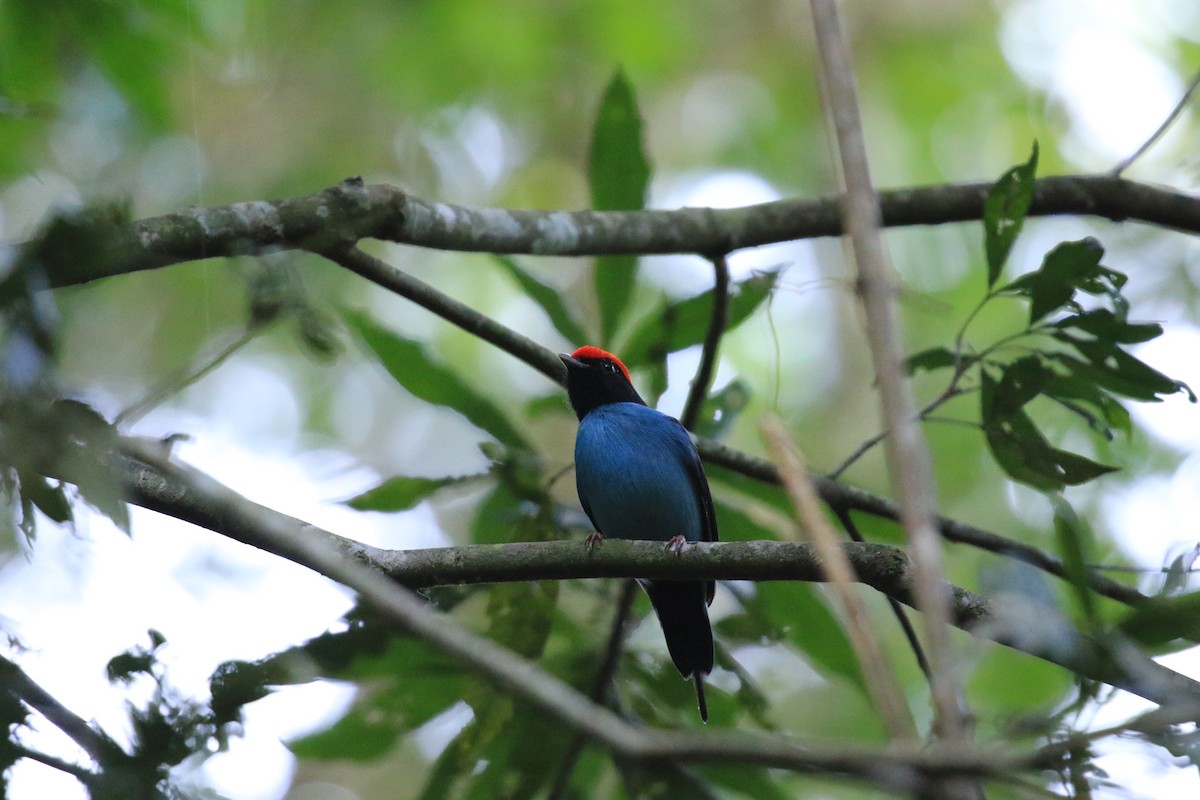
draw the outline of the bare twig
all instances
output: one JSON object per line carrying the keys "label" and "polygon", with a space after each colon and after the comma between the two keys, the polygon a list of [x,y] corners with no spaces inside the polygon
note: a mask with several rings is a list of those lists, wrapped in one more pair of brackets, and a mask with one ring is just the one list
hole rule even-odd
{"label": "bare twig", "polygon": [[43,716],[82,748],[97,765],[104,765],[129,758],[127,754],[110,738],[66,707],[32,679],[14,662],[0,654],[0,684],[7,691]]}
{"label": "bare twig", "polygon": [[822,59],[827,104],[836,132],[844,183],[843,211],[858,273],[868,337],[879,383],[884,420],[892,432],[885,442],[892,486],[900,502],[901,517],[916,572],[918,607],[922,610],[937,726],[942,737],[959,741],[967,732],[968,725],[954,666],[951,659],[948,634],[949,610],[943,588],[940,540],[935,527],[935,492],[930,457],[914,415],[915,405],[903,371],[903,335],[895,301],[896,285],[888,267],[879,230],[881,213],[870,175],[850,55],[840,28],[834,0],[811,0],[818,49]]}
{"label": "bare twig", "polygon": [[[870,450],[885,440],[889,434],[890,430],[884,430],[866,440],[835,468],[826,475],[831,480],[837,481],[845,471]],[[918,411],[916,417],[917,421],[924,421],[928,419],[930,414],[951,399],[963,392],[956,386],[957,375],[955,381],[944,391]]]}
{"label": "bare twig", "polygon": [[711,319],[702,348],[700,363],[691,385],[680,421],[689,430],[694,430],[710,388],[717,359],[720,342],[725,330],[728,314],[730,275],[726,257],[723,253],[711,258],[715,275]]}
{"label": "bare twig", "polygon": [[[919,668],[928,682],[930,676],[930,670],[921,644],[911,621],[900,603],[896,598],[888,596],[887,600],[913,652]],[[848,509],[842,508],[832,508],[852,542],[866,543],[854,522],[852,515]]]}
{"label": "bare twig", "polygon": [[212,372],[254,339],[262,329],[256,326],[248,326],[240,335],[194,370],[183,369],[169,377],[143,397],[120,412],[113,420],[114,425],[133,422],[139,419],[170,396],[179,392],[194,384]]}
{"label": "bare twig", "polygon": [[79,781],[85,785],[90,786],[98,776],[93,772],[84,767],[44,753],[36,751],[18,744],[15,745],[8,743],[20,757],[32,760],[75,777]]}
{"label": "bare twig", "polygon": [[793,503],[801,528],[811,539],[820,558],[822,567],[842,607],[844,628],[862,667],[865,680],[876,707],[891,737],[896,740],[911,740],[916,738],[916,727],[902,691],[883,653],[878,636],[862,598],[854,591],[853,584],[860,582],[835,533],[821,512],[820,503],[808,477],[802,455],[778,418],[772,415],[763,420],[761,430],[768,450],[779,467],[785,490]]}
{"label": "bare twig", "polygon": [[555,353],[512,329],[499,323],[414,277],[357,248],[327,250],[321,254],[336,263],[378,285],[412,301],[451,322],[466,331],[520,358],[559,384],[565,383],[565,369]]}
{"label": "bare twig", "polygon": [[1114,177],[1118,177],[1160,139],[1176,120],[1186,107],[1195,91],[1200,84],[1200,72],[1197,72],[1192,78],[1180,99],[1172,110],[1150,137],[1132,154],[1117,164],[1109,174]]}

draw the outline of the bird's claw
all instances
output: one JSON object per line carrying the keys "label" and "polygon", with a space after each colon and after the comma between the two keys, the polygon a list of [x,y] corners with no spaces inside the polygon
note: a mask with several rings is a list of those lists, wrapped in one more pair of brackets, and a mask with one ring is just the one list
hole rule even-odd
{"label": "bird's claw", "polygon": [[674,552],[677,557],[681,555],[685,544],[687,543],[687,539],[682,535],[676,535],[666,541],[664,548],[664,552]]}
{"label": "bird's claw", "polygon": [[585,538],[585,549],[590,553],[596,544],[604,539],[604,535],[599,532],[590,532]]}

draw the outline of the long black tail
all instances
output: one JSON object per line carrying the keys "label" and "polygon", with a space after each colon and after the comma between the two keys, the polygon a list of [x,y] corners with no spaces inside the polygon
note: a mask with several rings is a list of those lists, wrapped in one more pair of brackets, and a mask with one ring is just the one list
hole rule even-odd
{"label": "long black tail", "polygon": [[695,681],[700,716],[706,723],[708,717],[703,680],[712,670],[714,661],[714,645],[707,609],[707,583],[702,581],[641,580],[641,584],[647,593],[660,622],[672,661],[684,677]]}

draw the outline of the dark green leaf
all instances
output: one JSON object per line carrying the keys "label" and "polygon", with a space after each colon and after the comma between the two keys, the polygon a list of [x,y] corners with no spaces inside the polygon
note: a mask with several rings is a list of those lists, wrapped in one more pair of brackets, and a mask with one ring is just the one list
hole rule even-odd
{"label": "dark green leaf", "polygon": [[510,447],[529,449],[526,441],[504,414],[493,402],[461,378],[458,372],[433,358],[421,344],[382,327],[363,312],[344,311],[345,320],[374,353],[385,368],[404,388],[421,400],[455,410],[475,425]]}
{"label": "dark green leaf", "polygon": [[751,397],[751,391],[748,385],[740,379],[735,379],[720,390],[706,398],[696,425],[697,435],[719,441],[728,435],[737,419],[749,404]]}
{"label": "dark green leaf", "polygon": [[23,497],[27,498],[45,515],[54,522],[59,523],[70,521],[72,517],[71,507],[61,484],[52,486],[44,477],[28,472],[20,474],[20,489]]}
{"label": "dark green leaf", "polygon": [[522,515],[519,497],[506,482],[501,481],[480,503],[471,527],[471,542],[477,544],[495,544],[516,541],[515,532]]}
{"label": "dark green leaf", "polygon": [[1059,491],[1067,485],[1076,485],[1085,482],[1117,469],[1051,446],[1026,414],[1020,409],[1011,410],[1004,414],[997,413],[999,402],[996,398],[998,383],[985,369],[981,374],[981,413],[986,440],[995,460],[1010,477],[1044,491]]}
{"label": "dark green leaf", "polygon": [[935,371],[940,369],[957,367],[959,358],[955,352],[945,347],[938,346],[924,350],[910,356],[906,359],[904,367],[907,375],[912,375],[922,371]]}
{"label": "dark green leaf", "polygon": [[1168,395],[1184,391],[1192,402],[1196,401],[1195,393],[1183,382],[1170,378],[1118,347],[1105,342],[1069,340],[1070,344],[1090,363],[1092,369],[1088,369],[1069,357],[1057,359],[1062,363],[1072,366],[1075,373],[1094,378],[1096,382],[1110,391],[1137,399],[1148,401],[1161,401],[1160,395]]}
{"label": "dark green leaf", "polygon": [[242,708],[246,705],[269,695],[270,691],[267,670],[260,664],[243,661],[230,661],[220,664],[210,678],[211,707],[217,724],[222,725],[240,720]]}
{"label": "dark green leaf", "polygon": [[1162,326],[1156,323],[1129,323],[1120,319],[1109,309],[1095,309],[1075,314],[1054,322],[1052,327],[1060,329],[1078,329],[1091,334],[1098,339],[1119,344],[1132,344],[1145,342],[1160,336],[1163,331]]}
{"label": "dark green leaf", "polygon": [[588,337],[582,326],[577,322],[571,309],[565,302],[557,290],[543,283],[522,268],[513,257],[493,253],[492,258],[498,264],[515,280],[527,296],[541,307],[557,331],[568,341],[577,346],[587,343]]}
{"label": "dark green leaf", "polygon": [[651,763],[639,763],[630,759],[621,759],[614,764],[620,772],[625,794],[621,800],[635,800],[713,800],[716,796],[712,789],[696,772],[681,768],[662,767]]}
{"label": "dark green leaf", "polygon": [[1101,277],[1113,272],[1099,264],[1105,250],[1095,238],[1089,237],[1078,241],[1061,243],[1046,255],[1041,266],[1037,271],[1026,274],[1001,289],[1002,292],[1029,296],[1031,304],[1029,321],[1031,325],[1054,311],[1071,303],[1076,291],[1086,285],[1094,286]]}
{"label": "dark green leaf", "polygon": [[1089,584],[1089,570],[1087,565],[1090,561],[1090,533],[1068,502],[1060,496],[1055,496],[1051,498],[1054,508],[1054,524],[1059,552],[1063,562],[1067,577],[1072,584],[1080,609],[1088,623],[1094,627],[1098,622],[1095,598]]}
{"label": "dark green leaf", "polygon": [[774,778],[768,769],[755,767],[747,764],[732,764],[708,764],[700,767],[699,772],[712,783],[740,796],[754,798],[758,800],[788,800],[796,796],[790,791],[785,791]]}
{"label": "dark green leaf", "polygon": [[1131,421],[1128,411],[1120,403],[1104,392],[1093,382],[1075,374],[1057,375],[1043,388],[1043,395],[1057,401],[1070,411],[1084,418],[1092,429],[1111,440],[1113,428],[1128,435],[1132,432]]}
{"label": "dark green leaf", "polygon": [[985,425],[995,420],[1007,417],[1018,411],[1040,394],[1049,382],[1055,377],[1055,373],[1037,356],[1032,355],[1023,357],[1002,367],[1002,373],[999,381],[989,385],[987,400],[983,407],[983,421]]}
{"label": "dark green leaf", "polygon": [[1200,591],[1168,598],[1152,598],[1141,603],[1118,623],[1119,629],[1132,639],[1146,645],[1162,645],[1177,639],[1200,641]]}
{"label": "dark green leaf", "polygon": [[[644,208],[650,176],[650,166],[643,150],[641,118],[632,86],[621,71],[617,70],[606,89],[600,105],[592,135],[588,171],[593,208],[597,210],[638,210]],[[608,256],[597,259],[595,266],[595,289],[599,305],[602,342],[606,344],[611,341],[628,307],[633,292],[637,263],[633,256]]]}
{"label": "dark green leaf", "polygon": [[364,511],[395,512],[411,509],[443,487],[459,484],[484,477],[486,473],[473,475],[430,478],[399,476],[388,479],[377,486],[343,502],[354,509]]}
{"label": "dark green leaf", "polygon": [[109,465],[117,443],[117,431],[96,411],[84,403],[72,400],[60,400],[53,403],[48,421],[53,433],[65,446],[58,459],[64,477],[76,485],[83,500],[107,517],[125,533],[129,534],[129,516],[123,490]]}
{"label": "dark green leaf", "polygon": [[[312,661],[304,659],[306,655],[317,660],[321,676],[357,680],[370,679],[371,691],[360,693],[350,711],[330,728],[287,744],[300,758],[371,760],[388,752],[398,740],[467,696],[475,681],[461,670],[461,666],[416,640],[382,631],[362,631],[353,629],[342,634],[326,634],[303,647],[284,652],[264,665],[271,670],[269,683],[282,683],[288,672],[297,668],[311,672]],[[365,649],[360,641],[365,633],[373,638],[382,633],[382,650],[372,644]],[[350,653],[331,653],[344,644]]]}
{"label": "dark green leaf", "polygon": [[988,270],[988,288],[992,287],[998,279],[1013,245],[1021,230],[1032,199],[1038,156],[1038,147],[1035,140],[1029,161],[1005,172],[992,188],[985,202],[983,222],[984,226],[984,241]]}
{"label": "dark green leaf", "polygon": [[[653,314],[636,328],[623,350],[622,359],[630,369],[646,366],[659,354],[671,353],[702,343],[710,325],[713,291],[709,290],[700,294],[668,305],[659,313]],[[742,282],[734,284],[730,292],[726,330],[733,330],[748,318],[774,290],[778,276],[778,269],[755,274]]]}

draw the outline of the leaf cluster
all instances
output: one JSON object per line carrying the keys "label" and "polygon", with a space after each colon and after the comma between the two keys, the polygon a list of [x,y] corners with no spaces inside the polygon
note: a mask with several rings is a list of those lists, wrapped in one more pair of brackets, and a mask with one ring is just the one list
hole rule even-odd
{"label": "leaf cluster", "polygon": [[[1110,441],[1117,433],[1131,434],[1131,422],[1122,399],[1155,402],[1180,391],[1195,401],[1191,388],[1149,366],[1127,349],[1162,335],[1161,324],[1129,321],[1129,302],[1123,292],[1128,276],[1101,263],[1105,250],[1095,238],[1060,243],[1047,254],[1038,268],[1005,284],[999,281],[1031,204],[1038,153],[1036,144],[1028,161],[1007,171],[995,184],[986,201],[983,225],[988,291],[965,321],[953,347],[933,347],[908,358],[908,371],[951,371],[951,380],[940,398],[925,409],[926,414],[973,383],[979,394],[979,426],[998,465],[1013,479],[1047,492],[1090,481],[1118,469],[1053,445],[1030,411],[1039,399],[1083,421],[1092,433]],[[971,349],[964,338],[968,325],[986,305],[1007,298],[1018,298],[1029,305],[1025,327],[980,349]]]}

